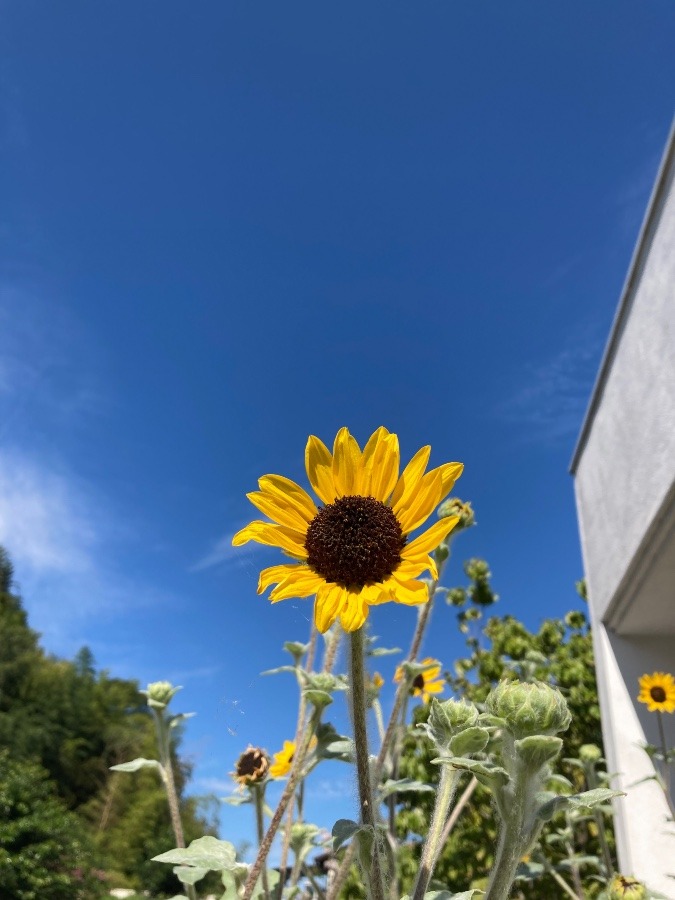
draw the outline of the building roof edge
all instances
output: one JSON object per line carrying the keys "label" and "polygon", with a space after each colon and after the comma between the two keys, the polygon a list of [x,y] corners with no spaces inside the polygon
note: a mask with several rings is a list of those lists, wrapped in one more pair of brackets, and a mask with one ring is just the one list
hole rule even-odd
{"label": "building roof edge", "polygon": [[628,315],[630,303],[643,261],[646,257],[653,234],[652,226],[658,213],[670,170],[675,167],[675,117],[672,123],[655,182],[631,259],[609,335],[577,441],[572,456],[569,468],[570,474],[574,475],[586,444],[620,340],[621,332]]}

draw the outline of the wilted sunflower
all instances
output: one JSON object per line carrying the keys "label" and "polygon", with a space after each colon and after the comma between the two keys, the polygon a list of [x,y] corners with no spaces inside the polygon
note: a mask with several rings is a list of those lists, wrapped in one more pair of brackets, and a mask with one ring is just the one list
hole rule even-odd
{"label": "wilted sunflower", "polygon": [[671,713],[675,712],[675,680],[670,673],[655,672],[651,675],[645,674],[639,678],[640,692],[637,701],[647,704],[649,712],[658,711]]}
{"label": "wilted sunflower", "polygon": [[253,504],[273,522],[254,521],[233,536],[233,546],[240,546],[252,540],[281,549],[300,562],[269,567],[260,573],[258,594],[276,584],[270,595],[271,602],[317,594],[314,610],[317,629],[324,634],[338,617],[347,632],[357,631],[367,619],[369,606],[393,601],[409,605],[428,601],[428,585],[416,579],[426,570],[437,578],[437,568],[430,555],[458,522],[458,516],[443,518],[410,542],[408,536],[422,525],[452,487],[464,468],[461,463],[447,463],[424,474],[432,450],[428,445],[418,451],[399,476],[399,438],[381,427],[371,436],[363,451],[345,426],[335,437],[333,453],[314,435],[309,438],[304,459],[309,482],[323,505],[317,506],[305,489],[283,476],[266,475],[259,479],[260,490],[247,495]]}
{"label": "wilted sunflower", "polygon": [[268,774],[269,766],[269,760],[266,753],[263,749],[254,747],[249,745],[245,751],[240,755],[236,763],[235,771],[230,774],[240,787],[257,784],[263,781]]}
{"label": "wilted sunflower", "polygon": [[[431,695],[441,693],[445,685],[445,681],[440,677],[441,671],[441,666],[433,658],[426,658],[420,661],[420,665],[426,666],[423,672],[420,672],[413,680],[410,687],[410,693],[414,696],[421,696],[423,703],[428,703],[431,699]],[[397,667],[394,677],[394,682],[399,683],[404,680],[405,676],[402,667]]]}
{"label": "wilted sunflower", "polygon": [[[288,775],[291,769],[296,750],[296,745],[295,741],[284,741],[282,750],[273,755],[274,762],[269,769],[270,776],[275,779],[279,779]],[[316,737],[312,737],[308,750],[313,751],[317,745],[317,741]]]}

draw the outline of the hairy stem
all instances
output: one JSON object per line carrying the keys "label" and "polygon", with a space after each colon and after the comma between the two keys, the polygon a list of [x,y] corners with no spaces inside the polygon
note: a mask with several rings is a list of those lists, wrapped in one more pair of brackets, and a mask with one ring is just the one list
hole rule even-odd
{"label": "hairy stem", "polygon": [[[258,846],[260,849],[264,836],[264,793],[261,785],[255,785],[252,789],[254,800]],[[266,867],[263,867],[262,874],[262,878],[263,892],[265,900],[270,900],[269,887]]]}
{"label": "hairy stem", "polygon": [[671,817],[675,820],[675,805],[671,791],[671,770],[668,758],[668,750],[661,710],[656,710],[663,757],[663,773],[664,791],[670,812]]}
{"label": "hairy stem", "polygon": [[256,858],[250,870],[242,892],[241,900],[250,900],[256,885],[257,881],[289,803],[293,795],[302,770],[298,760],[305,757],[319,720],[319,715],[315,713],[305,733],[300,751],[294,759],[288,781],[262,841]]}
{"label": "hairy stem", "polygon": [[[281,900],[284,886],[294,813],[294,794],[289,801],[286,825],[284,829],[280,861],[280,877],[277,897]],[[298,712],[295,736],[295,743],[296,753],[293,761],[295,765],[303,766],[304,759],[298,759],[300,743],[306,722],[306,701],[303,690],[303,685],[298,677],[300,691]],[[316,653],[317,631],[314,619],[311,620],[309,645],[304,669],[308,672],[313,672],[314,662]]]}
{"label": "hairy stem", "polygon": [[479,782],[473,775],[472,777],[453,809],[445,825],[441,841],[442,847],[446,844],[452,831],[462,812],[468,803]]}
{"label": "hairy stem", "polygon": [[420,865],[413,893],[413,900],[423,900],[425,894],[435,866],[443,846],[442,840],[450,806],[460,773],[447,765],[443,765],[434,810],[421,856]]}
{"label": "hairy stem", "polygon": [[363,628],[351,633],[350,676],[350,691],[359,799],[360,822],[372,830],[373,848],[370,877],[372,893],[372,900],[384,900],[384,893],[378,836],[375,830],[376,822],[370,771],[366,718],[366,709]]}

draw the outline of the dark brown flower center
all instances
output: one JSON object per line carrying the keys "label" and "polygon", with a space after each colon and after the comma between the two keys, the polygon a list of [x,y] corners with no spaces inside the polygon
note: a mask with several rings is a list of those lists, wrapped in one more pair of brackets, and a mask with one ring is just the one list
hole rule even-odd
{"label": "dark brown flower center", "polygon": [[377,499],[355,495],[343,497],[321,508],[308,527],[305,545],[308,555],[307,563],[315,572],[330,582],[361,587],[370,582],[381,582],[394,572],[401,561],[401,552],[406,543],[400,525],[391,509]]}
{"label": "dark brown flower center", "polygon": [[666,699],[666,693],[663,687],[659,686],[653,686],[650,690],[651,697],[655,702],[660,703],[664,702]]}
{"label": "dark brown flower center", "polygon": [[420,672],[415,678],[412,683],[412,688],[422,690],[425,685],[424,675]]}
{"label": "dark brown flower center", "polygon": [[237,776],[241,777],[254,776],[260,774],[265,768],[265,755],[258,749],[254,748],[246,751],[240,756],[237,762],[236,772]]}

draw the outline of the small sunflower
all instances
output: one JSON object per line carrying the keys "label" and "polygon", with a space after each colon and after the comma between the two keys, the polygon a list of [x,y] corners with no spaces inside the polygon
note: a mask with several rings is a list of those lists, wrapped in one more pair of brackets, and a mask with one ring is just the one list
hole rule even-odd
{"label": "small sunflower", "polygon": [[658,711],[671,713],[675,712],[675,680],[670,673],[656,672],[651,675],[645,674],[639,678],[640,692],[637,699],[648,706],[650,712]]}
{"label": "small sunflower", "polygon": [[[411,695],[417,697],[421,696],[424,703],[428,703],[431,699],[431,695],[441,693],[445,685],[445,681],[440,677],[441,671],[441,667],[436,660],[430,658],[426,658],[420,661],[420,664],[426,667],[423,672],[419,673],[412,682],[410,688]],[[404,680],[405,674],[402,667],[397,667],[394,677],[394,682],[399,683]]]}
{"label": "small sunflower", "polygon": [[392,601],[410,606],[428,601],[428,585],[416,579],[426,570],[437,578],[437,567],[430,554],[458,523],[458,515],[441,519],[412,541],[408,536],[421,526],[452,488],[464,467],[459,463],[447,463],[426,473],[431,447],[421,448],[399,475],[399,438],[380,426],[362,449],[345,426],[336,435],[332,454],[319,438],[310,435],[305,454],[307,477],[322,505],[318,506],[301,486],[282,476],[266,475],[259,479],[260,490],[246,495],[257,509],[274,521],[254,521],[233,536],[233,546],[240,546],[252,540],[281,549],[299,562],[265,568],[259,576],[258,594],[276,584],[269,597],[272,602],[316,594],[314,613],[317,629],[324,634],[337,618],[348,633],[360,629],[367,618],[370,606]]}
{"label": "small sunflower", "polygon": [[[284,741],[282,750],[273,755],[274,761],[269,770],[269,775],[274,779],[278,779],[286,777],[290,772],[296,751],[296,745],[295,741]],[[314,750],[317,745],[317,741],[316,737],[312,737],[309,746],[310,751]]]}
{"label": "small sunflower", "polygon": [[250,746],[240,755],[235,766],[235,770],[231,775],[240,787],[257,784],[263,781],[267,775],[269,770],[269,760],[266,753],[263,749]]}

